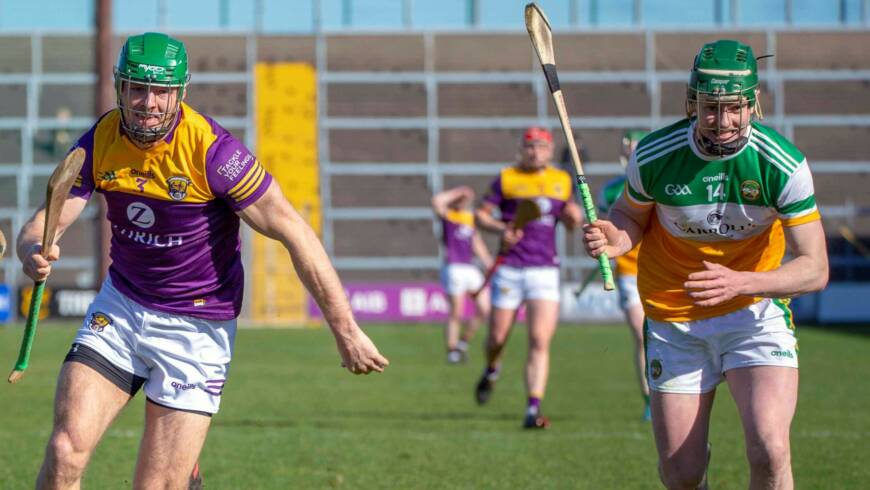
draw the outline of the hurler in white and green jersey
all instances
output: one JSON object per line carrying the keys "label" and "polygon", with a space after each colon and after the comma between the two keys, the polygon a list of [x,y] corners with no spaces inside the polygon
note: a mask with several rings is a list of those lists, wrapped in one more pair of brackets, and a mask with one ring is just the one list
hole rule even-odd
{"label": "hurler in white and green jersey", "polygon": [[700,151],[693,136],[696,119],[686,119],[651,134],[641,141],[628,166],[627,202],[642,207],[655,204],[655,209],[644,237],[639,260],[639,290],[648,316],[659,321],[687,321],[717,316],[741,309],[761,299],[739,296],[716,307],[697,307],[682,286],[689,274],[703,269],[702,260],[712,261],[735,270],[752,271],[768,271],[779,267],[785,248],[783,228],[821,219],[815,201],[811,173],[805,157],[788,141],[772,129],[753,121],[746,136],[748,140],[739,151],[727,156],[709,156]]}

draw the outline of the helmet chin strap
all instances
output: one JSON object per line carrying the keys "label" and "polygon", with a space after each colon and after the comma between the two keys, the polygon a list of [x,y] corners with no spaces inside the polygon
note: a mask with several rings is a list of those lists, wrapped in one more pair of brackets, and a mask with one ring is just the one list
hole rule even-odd
{"label": "helmet chin strap", "polygon": [[736,153],[748,143],[748,137],[742,135],[733,141],[726,143],[716,143],[697,131],[695,140],[700,150],[704,153],[711,156],[727,156]]}

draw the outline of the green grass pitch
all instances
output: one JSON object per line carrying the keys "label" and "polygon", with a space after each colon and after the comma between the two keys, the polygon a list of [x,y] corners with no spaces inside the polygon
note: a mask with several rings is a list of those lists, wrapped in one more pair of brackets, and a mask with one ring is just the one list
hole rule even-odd
{"label": "green grass pitch", "polygon": [[[481,367],[481,334],[476,339],[469,364],[446,366],[440,329],[433,326],[368,326],[366,330],[392,362],[385,374],[355,377],[342,370],[328,330],[240,330],[221,412],[216,416],[200,461],[207,489],[360,488],[419,489],[562,489],[659,488],[654,446],[649,425],[640,422],[641,403],[631,366],[629,334],[624,326],[562,327],[554,338],[550,385],[543,407],[554,423],[550,431],[530,432],[519,429],[525,401],[522,374],[526,340],[524,328],[517,328],[508,347],[503,375],[488,406],[478,408],[471,393]],[[870,329],[846,331],[820,328],[799,328],[801,371],[800,401],[792,432],[793,463],[797,488],[857,488],[866,486],[870,473],[866,459],[870,426]],[[40,325],[29,369],[20,384],[0,386],[0,488],[32,488],[51,425],[51,405],[58,366],[74,334],[74,326]],[[83,488],[129,488],[142,425],[143,399],[141,392],[107,433],[91,461]],[[711,434],[714,450],[709,479],[713,488],[746,488],[748,479],[739,420],[726,386],[721,385],[715,407]],[[0,330],[0,353],[11,370],[22,333],[20,326]]]}

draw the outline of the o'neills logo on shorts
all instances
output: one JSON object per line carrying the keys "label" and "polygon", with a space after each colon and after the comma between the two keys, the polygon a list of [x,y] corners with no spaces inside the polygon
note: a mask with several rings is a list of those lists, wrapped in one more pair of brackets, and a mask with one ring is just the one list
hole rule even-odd
{"label": "o'neills logo on shorts", "polygon": [[196,387],[196,385],[192,383],[184,384],[173,381],[172,383],[171,381],[171,386],[175,389],[184,391],[197,388]]}
{"label": "o'neills logo on shorts", "polygon": [[795,358],[791,351],[787,350],[773,350],[775,351],[771,351],[771,356],[779,358],[787,358],[791,359]]}

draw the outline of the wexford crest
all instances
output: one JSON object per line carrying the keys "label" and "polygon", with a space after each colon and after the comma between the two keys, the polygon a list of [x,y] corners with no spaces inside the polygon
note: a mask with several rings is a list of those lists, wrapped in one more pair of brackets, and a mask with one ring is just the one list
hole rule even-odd
{"label": "wexford crest", "polygon": [[187,195],[187,190],[192,181],[188,178],[183,176],[174,176],[167,179],[167,191],[172,200],[182,201]]}

